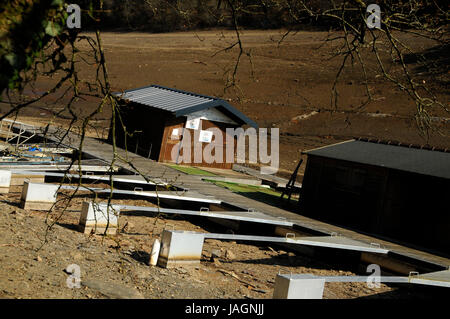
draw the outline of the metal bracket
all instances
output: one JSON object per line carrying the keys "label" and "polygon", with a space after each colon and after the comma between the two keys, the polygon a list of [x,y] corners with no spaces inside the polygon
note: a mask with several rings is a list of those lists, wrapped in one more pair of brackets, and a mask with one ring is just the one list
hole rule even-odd
{"label": "metal bracket", "polygon": [[296,240],[295,237],[295,233],[286,233],[286,239],[289,239]]}
{"label": "metal bracket", "polygon": [[209,208],[205,207],[201,207],[200,210],[200,212],[204,212],[209,213],[209,211],[210,213]]}

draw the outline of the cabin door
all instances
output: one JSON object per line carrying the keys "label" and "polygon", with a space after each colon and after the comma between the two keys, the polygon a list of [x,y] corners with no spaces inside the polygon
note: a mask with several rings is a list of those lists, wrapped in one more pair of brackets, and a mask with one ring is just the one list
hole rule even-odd
{"label": "cabin door", "polygon": [[163,138],[159,160],[161,162],[167,162],[176,163],[180,149],[181,144],[179,143],[181,140],[184,128],[185,122],[184,118],[177,118],[177,119],[170,121],[166,123],[164,131]]}

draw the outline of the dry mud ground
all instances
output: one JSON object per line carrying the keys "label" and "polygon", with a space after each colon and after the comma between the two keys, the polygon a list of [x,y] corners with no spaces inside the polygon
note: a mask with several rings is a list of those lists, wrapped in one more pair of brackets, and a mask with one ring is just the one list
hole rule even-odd
{"label": "dry mud ground", "polygon": [[[363,113],[355,114],[351,113],[362,99],[365,90],[360,71],[355,67],[345,74],[339,87],[341,105],[337,112],[311,113],[319,109],[329,108],[331,87],[340,60],[328,60],[330,51],[328,45],[319,47],[328,34],[320,32],[300,32],[288,37],[278,46],[283,31],[245,31],[242,37],[245,49],[250,49],[255,73],[252,79],[250,62],[244,56],[239,71],[239,86],[243,91],[237,95],[232,91],[224,92],[224,72],[233,65],[237,52],[233,50],[212,55],[233,42],[235,33],[228,31],[206,31],[166,34],[122,33],[103,33],[103,39],[110,76],[114,90],[119,91],[154,84],[225,98],[263,127],[280,127],[280,171],[287,177],[298,161],[301,151],[359,136],[397,140],[407,143],[426,144],[419,134],[411,117],[415,112],[413,103],[402,92],[372,75],[368,83],[377,100],[367,105]],[[241,243],[206,241],[202,262],[196,267],[173,269],[147,266],[148,256],[154,239],[159,236],[166,223],[172,224],[179,229],[203,230],[203,228],[188,221],[121,214],[120,223],[128,225],[117,238],[90,237],[74,230],[78,221],[82,198],[76,199],[71,210],[65,214],[47,235],[47,243],[43,246],[46,213],[22,210],[18,206],[21,189],[15,189],[12,194],[0,195],[0,298],[229,298],[272,298],[274,279],[279,270],[326,275],[350,275],[354,272],[288,252],[276,247],[248,245]],[[429,292],[408,288],[399,289],[382,285],[380,289],[370,289],[364,284],[336,283],[327,285],[324,298],[351,298],[368,296],[396,298],[433,296]],[[63,110],[63,105],[50,100],[22,111],[20,117],[23,121],[38,124],[54,123],[63,124],[69,120],[53,118],[53,111]],[[68,276],[63,270],[73,263],[80,265],[83,286],[79,289],[69,289],[66,284]],[[448,122],[438,121],[437,125],[445,135],[434,134],[429,142],[436,146],[450,147]],[[109,126],[110,112],[106,110],[96,117],[90,132],[91,137],[102,133],[102,128]],[[448,101],[448,89],[439,78],[432,79],[424,78],[434,88],[438,90],[443,101]],[[78,102],[75,109],[82,114],[93,109],[97,101],[87,100]],[[40,78],[34,90],[39,93],[49,88],[54,79]],[[213,261],[209,258],[213,249],[232,252]],[[93,80],[93,68],[83,67],[81,79]],[[420,38],[415,38],[412,45],[425,49],[431,45]],[[439,110],[432,110],[433,116],[450,117]],[[6,111],[5,106],[1,105],[1,112]]]}
{"label": "dry mud ground", "polygon": [[[161,34],[105,32],[102,36],[110,79],[114,92],[155,84],[227,99],[232,104],[258,123],[260,127],[280,128],[280,175],[290,176],[300,157],[302,151],[356,137],[366,137],[400,141],[404,143],[427,144],[440,147],[450,147],[450,115],[438,108],[430,109],[430,115],[437,117],[433,123],[435,130],[428,141],[420,135],[413,118],[416,111],[415,104],[404,92],[378,75],[379,70],[370,48],[362,49],[361,54],[365,60],[369,88],[374,100],[362,109],[357,107],[365,98],[366,90],[360,66],[348,64],[337,87],[339,91],[339,106],[330,113],[331,90],[337,71],[341,63],[341,58],[329,59],[337,45],[332,42],[324,42],[329,33],[302,31],[289,35],[278,45],[285,31],[281,30],[261,31],[243,31],[241,38],[245,50],[251,53],[251,61],[244,53],[238,69],[238,90],[232,89],[224,92],[227,71],[233,68],[238,54],[236,49],[222,51],[236,40],[234,32],[227,30],[208,31]],[[437,64],[441,72],[438,76],[430,77],[411,59],[407,60],[409,71],[430,87],[448,108],[448,65],[445,61],[449,49],[434,54],[442,61]],[[40,104],[21,113],[27,121],[46,123],[52,120],[59,124],[69,121],[53,118],[48,108],[58,111],[63,108],[61,103],[54,104],[54,99],[48,99],[45,104]],[[435,45],[421,37],[408,34],[395,34],[415,49],[424,52]],[[109,126],[110,111],[106,107],[93,123],[91,134],[104,134],[103,128]],[[80,80],[94,80],[95,66],[90,66],[80,63]],[[88,99],[77,102],[74,109],[81,113],[92,110],[98,101]],[[388,71],[397,76],[401,73],[400,65],[395,65],[381,52],[381,57]],[[47,89],[54,79],[40,78],[34,89],[38,93]],[[87,44],[80,43],[81,50],[88,50]],[[299,170],[301,175],[305,165]]]}
{"label": "dry mud ground", "polygon": [[[61,208],[57,207],[51,214],[35,211],[27,211],[18,207],[21,187],[13,187],[10,194],[0,195],[0,298],[62,298],[66,299],[117,298],[200,299],[221,298],[272,298],[275,277],[278,272],[307,273],[319,275],[356,275],[353,271],[288,252],[279,247],[267,245],[256,246],[242,243],[205,240],[201,264],[168,269],[148,265],[150,251],[154,238],[159,238],[164,227],[197,231],[214,231],[214,226],[195,223],[183,219],[145,216],[123,212],[119,220],[121,232],[118,236],[110,237],[83,234],[75,229],[79,219],[81,204],[87,196],[76,197],[61,218]],[[324,292],[324,299],[369,297],[378,298],[406,298],[411,297],[432,298],[433,294],[414,288],[389,286],[382,284],[380,288],[368,288],[365,283],[327,283]],[[81,288],[68,288],[67,281],[69,274],[64,271],[71,264],[79,265],[81,272]],[[114,199],[113,203],[153,206],[148,202],[139,199],[134,201]],[[46,218],[48,223],[58,221],[50,231],[46,232]],[[219,257],[211,258],[213,252]]]}

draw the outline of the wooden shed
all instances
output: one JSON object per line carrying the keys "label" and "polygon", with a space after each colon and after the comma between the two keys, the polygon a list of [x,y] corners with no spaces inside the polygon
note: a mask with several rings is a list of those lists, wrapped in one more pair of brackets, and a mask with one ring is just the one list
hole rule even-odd
{"label": "wooden shed", "polygon": [[301,214],[331,223],[412,246],[450,255],[450,210],[449,206],[450,190],[450,153],[445,150],[438,151],[357,140],[352,140],[304,152],[308,156],[303,183],[300,204]]}
{"label": "wooden shed", "polygon": [[[257,124],[248,118],[242,113],[224,100],[212,97],[165,87],[156,85],[152,85],[115,94],[121,100],[120,109],[117,114],[121,119],[127,131],[132,136],[126,136],[122,125],[118,118],[116,122],[116,142],[117,146],[146,157],[162,162],[167,162],[188,165],[223,168],[231,168],[233,163],[227,163],[224,158],[222,162],[209,163],[203,160],[200,164],[193,159],[195,153],[202,152],[206,145],[211,142],[211,136],[205,138],[201,133],[213,128],[222,131],[223,141],[213,140],[218,146],[226,148],[226,129],[240,127],[246,125],[257,128]],[[183,154],[180,141],[190,137],[192,162],[178,161]],[[174,152],[179,155],[174,158]],[[112,138],[110,129],[110,140]]]}

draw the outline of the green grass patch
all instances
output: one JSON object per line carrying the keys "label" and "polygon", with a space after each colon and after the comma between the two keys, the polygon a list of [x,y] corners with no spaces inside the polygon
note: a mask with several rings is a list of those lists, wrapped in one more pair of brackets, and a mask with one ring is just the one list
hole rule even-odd
{"label": "green grass patch", "polygon": [[[269,204],[275,206],[288,203],[286,197],[281,200],[281,192],[279,192],[270,188],[261,187],[259,186],[242,184],[230,182],[217,181],[205,179],[204,180],[212,183],[220,187],[222,187],[246,197]],[[296,203],[296,201],[291,198],[290,203]]]}
{"label": "green grass patch", "polygon": [[172,168],[187,174],[192,175],[212,176],[216,176],[217,175],[209,172],[195,167],[185,166],[166,164],[168,166]]}
{"label": "green grass patch", "polygon": [[243,192],[247,193],[252,192],[260,192],[271,195],[277,196],[281,196],[281,193],[278,192],[269,188],[262,187],[253,185],[242,184],[231,182],[227,182],[219,181],[204,179],[206,181],[211,182],[217,185],[218,186],[226,188],[234,192]]}

